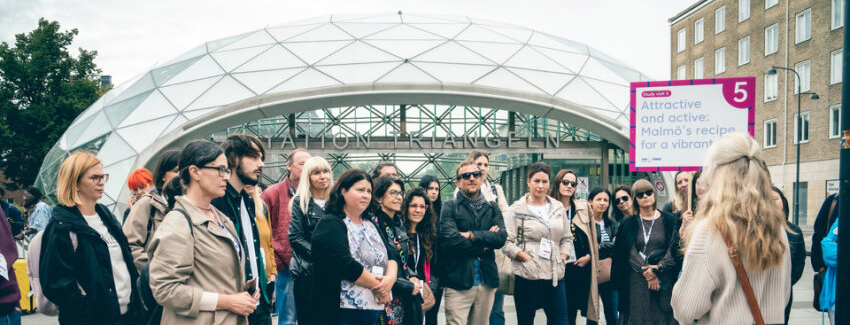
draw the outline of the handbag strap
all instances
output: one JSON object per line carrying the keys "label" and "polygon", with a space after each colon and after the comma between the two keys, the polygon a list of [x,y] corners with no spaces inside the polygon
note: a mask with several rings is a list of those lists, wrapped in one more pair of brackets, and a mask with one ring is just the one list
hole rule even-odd
{"label": "handbag strap", "polygon": [[732,244],[732,242],[727,233],[724,237],[728,250],[730,258],[736,270],[737,275],[743,289],[750,309],[756,325],[764,325],[765,323],[761,312],[757,302],[751,285],[737,250]]}

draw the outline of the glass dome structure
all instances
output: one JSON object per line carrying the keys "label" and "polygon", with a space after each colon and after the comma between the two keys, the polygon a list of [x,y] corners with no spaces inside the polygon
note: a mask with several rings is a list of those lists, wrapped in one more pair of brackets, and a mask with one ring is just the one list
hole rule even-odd
{"label": "glass dome structure", "polygon": [[526,102],[558,119],[573,118],[581,125],[627,149],[629,82],[650,80],[647,76],[619,61],[585,44],[519,26],[464,16],[399,13],[386,14],[342,15],[324,16],[257,30],[204,43],[167,62],[158,65],[133,80],[110,91],[77,117],[45,157],[35,184],[51,197],[55,192],[56,174],[63,159],[71,152],[84,149],[97,153],[111,177],[101,202],[113,208],[127,201],[126,177],[132,169],[145,166],[165,145],[198,138],[237,124],[278,115],[286,110],[278,102],[298,99],[301,103],[310,102],[303,110],[335,106],[354,96],[365,95],[374,103],[396,103],[389,99],[412,94],[442,98],[465,95]]}

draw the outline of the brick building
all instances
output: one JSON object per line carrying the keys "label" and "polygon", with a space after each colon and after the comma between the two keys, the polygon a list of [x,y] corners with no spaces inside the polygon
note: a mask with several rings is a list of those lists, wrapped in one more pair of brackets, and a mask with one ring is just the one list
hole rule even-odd
{"label": "brick building", "polygon": [[[701,0],[669,19],[671,30],[671,79],[690,79],[755,76],[757,84],[755,139],[761,143],[775,185],[784,191],[793,209],[797,136],[800,144],[800,224],[811,226],[820,206],[828,192],[837,191],[839,162],[839,113],[841,101],[844,0]],[[799,129],[795,121],[797,114],[797,81],[793,72],[779,69],[773,76],[766,73],[771,66],[794,68],[800,75],[802,92],[801,103],[802,120]],[[808,92],[815,92],[820,98],[814,101]]]}

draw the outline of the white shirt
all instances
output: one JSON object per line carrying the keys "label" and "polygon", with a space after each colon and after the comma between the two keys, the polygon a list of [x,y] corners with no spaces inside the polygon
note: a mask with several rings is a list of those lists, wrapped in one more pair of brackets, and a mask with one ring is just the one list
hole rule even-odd
{"label": "white shirt", "polygon": [[119,243],[109,231],[99,216],[97,214],[93,215],[85,215],[83,216],[88,225],[99,234],[108,247],[111,262],[113,279],[121,314],[125,314],[128,310],[128,306],[130,302],[132,291],[129,271],[125,262],[121,247]]}
{"label": "white shirt", "polygon": [[324,209],[327,202],[327,200],[322,200],[314,198],[313,197],[314,202],[323,209]]}
{"label": "white shirt", "polygon": [[240,200],[241,221],[243,234],[245,239],[248,256],[248,264],[250,264],[251,273],[252,279],[256,279],[258,276],[258,272],[257,263],[255,262],[257,257],[254,244],[253,230],[251,226],[251,218],[248,214],[248,210],[243,199]]}

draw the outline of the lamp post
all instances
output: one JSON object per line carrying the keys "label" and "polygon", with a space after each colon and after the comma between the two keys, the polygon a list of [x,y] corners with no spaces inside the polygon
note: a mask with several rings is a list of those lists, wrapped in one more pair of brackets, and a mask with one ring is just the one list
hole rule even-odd
{"label": "lamp post", "polygon": [[795,135],[796,147],[796,175],[794,187],[794,223],[799,225],[799,201],[800,193],[799,189],[800,177],[800,140],[802,132],[801,107],[801,97],[805,94],[810,94],[812,100],[816,100],[820,97],[814,92],[807,92],[803,93],[801,90],[801,80],[799,74],[793,69],[785,67],[772,66],[767,71],[768,75],[777,75],[777,69],[787,70],[792,72],[796,75],[797,93],[797,110],[796,125],[797,131]]}

